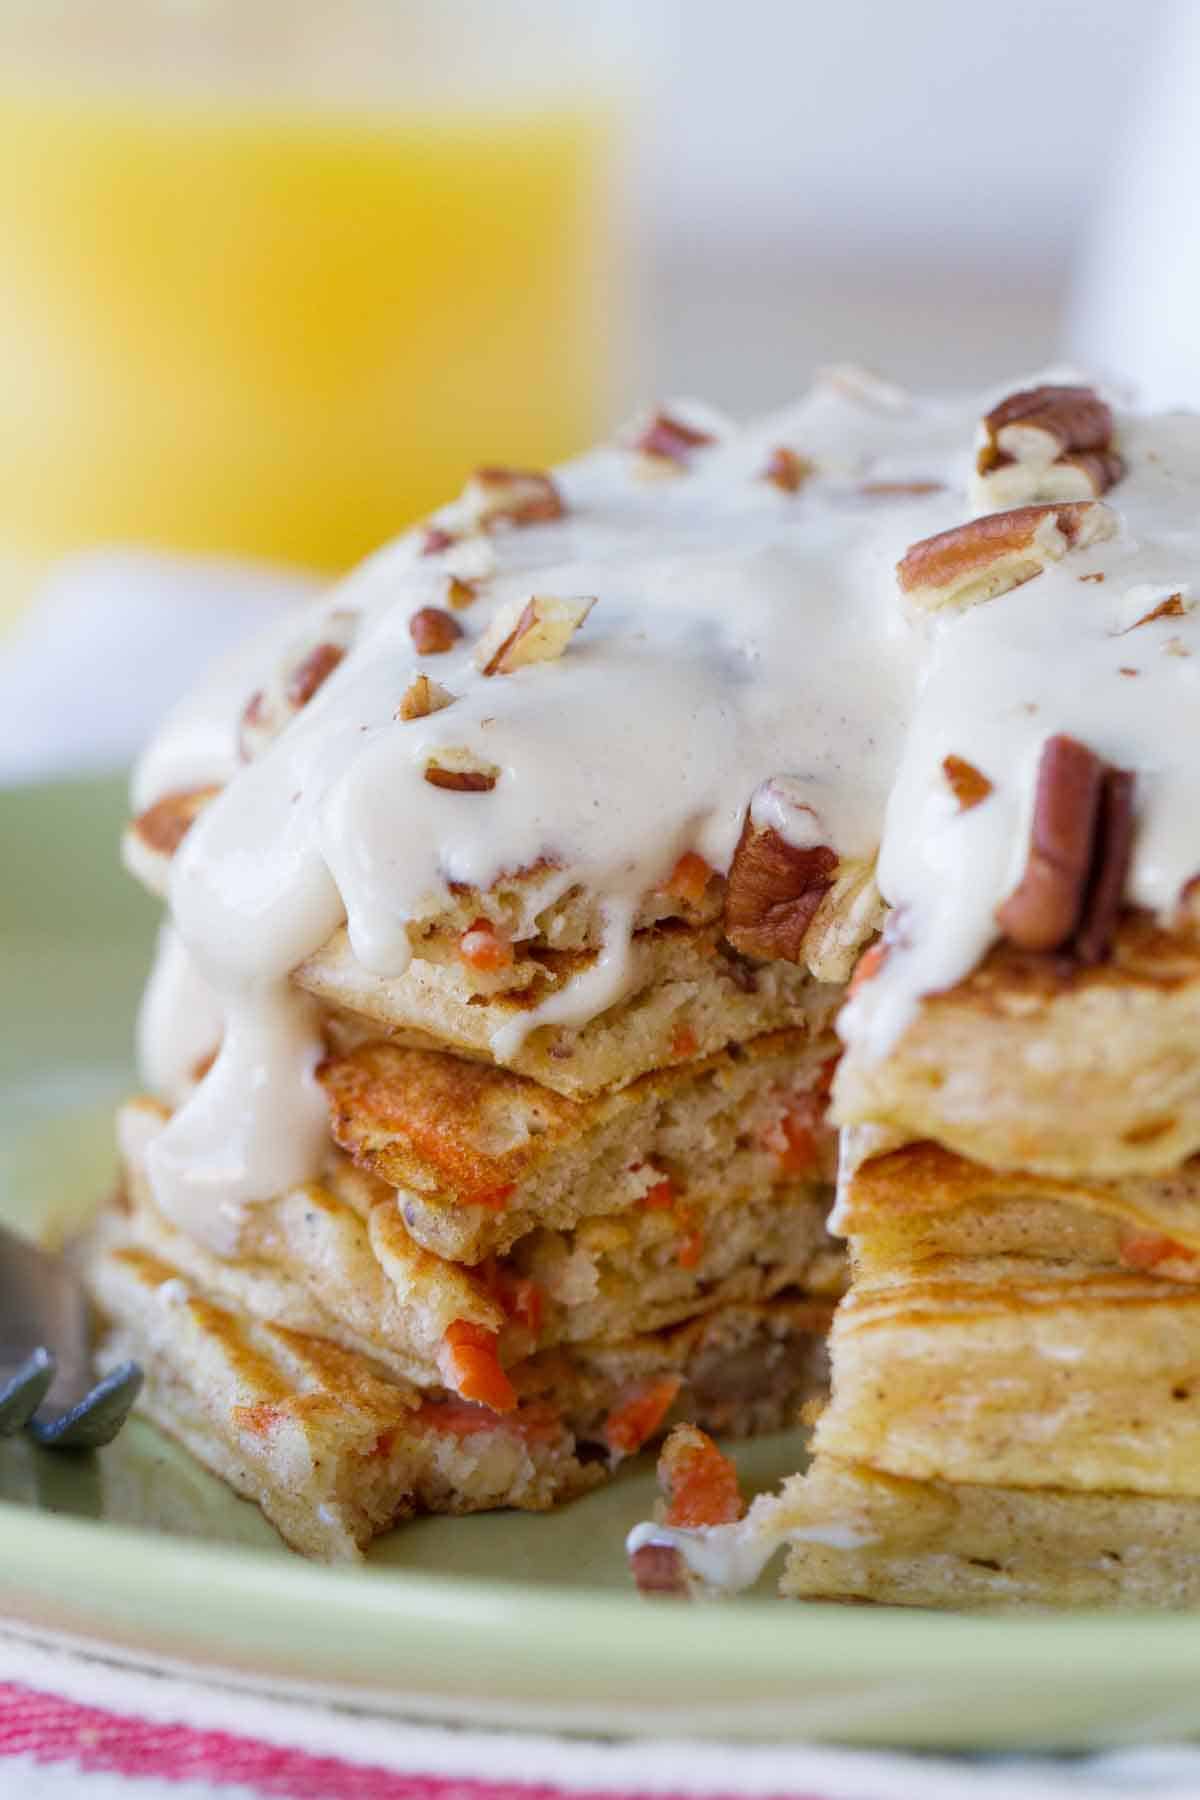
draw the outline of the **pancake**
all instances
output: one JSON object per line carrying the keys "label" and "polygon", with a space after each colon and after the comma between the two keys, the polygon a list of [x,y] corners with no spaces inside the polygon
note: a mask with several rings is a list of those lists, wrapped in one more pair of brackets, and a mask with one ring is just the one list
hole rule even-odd
{"label": "pancake", "polygon": [[[1114,1180],[1132,1174],[1168,1174],[1200,1149],[1200,940],[1189,930],[1167,931],[1145,914],[1131,913],[1123,919],[1110,960],[1090,966],[1069,957],[1028,953],[1005,942],[993,948],[974,971],[949,991],[926,995],[909,1027],[884,1057],[871,1055],[857,1029],[841,1062],[834,1092],[835,1116],[840,1124],[872,1123],[913,1139],[930,1139],[987,1166],[1064,1177],[1080,1174]],[[855,998],[864,1026],[871,1014],[872,984],[868,981]]]}
{"label": "pancake", "polygon": [[354,958],[344,932],[296,969],[295,980],[327,1006],[351,1017],[341,1043],[379,1034],[380,1026],[399,1043],[494,1062],[533,1078],[552,1091],[577,1099],[624,1087],[648,1071],[717,1052],[729,1044],[783,1028],[807,1028],[814,1036],[828,1027],[842,995],[838,985],[814,982],[806,970],[790,963],[754,961],[734,952],[715,932],[663,927],[635,935],[630,950],[630,985],[623,998],[582,1024],[526,1025],[526,1017],[549,996],[563,996],[572,983],[582,985],[595,965],[595,955],[556,954],[545,959],[546,980],[532,992],[497,994],[484,1001],[463,978],[460,966],[414,961],[402,977],[371,977]]}
{"label": "pancake", "polygon": [[[819,1529],[825,1539],[793,1540],[779,1587],[784,1595],[807,1600],[832,1600],[994,1612],[1041,1608],[1192,1609],[1200,1604],[1200,1502],[1193,1498],[1151,1497],[1136,1493],[911,1481],[822,1457],[797,1491],[800,1529]],[[787,1505],[779,1526],[786,1531]]]}
{"label": "pancake", "polygon": [[140,1101],[123,1108],[120,1123],[126,1190],[124,1208],[108,1214],[107,1229],[174,1264],[212,1296],[254,1316],[325,1336],[356,1353],[372,1357],[396,1376],[423,1385],[442,1384],[445,1334],[464,1321],[496,1339],[496,1357],[511,1371],[530,1355],[561,1343],[622,1342],[733,1304],[761,1302],[786,1289],[828,1297],[840,1291],[845,1258],[824,1232],[829,1191],[821,1184],[797,1178],[767,1181],[755,1196],[711,1192],[693,1204],[685,1195],[669,1206],[636,1204],[623,1214],[594,1218],[573,1232],[534,1231],[506,1257],[491,1257],[472,1268],[438,1257],[415,1243],[404,1222],[395,1191],[332,1152],[323,1181],[303,1185],[252,1211],[237,1256],[219,1256],[167,1221],[154,1202],[143,1164],[146,1146],[166,1115],[154,1102]]}
{"label": "pancake", "polygon": [[405,1222],[417,1242],[445,1257],[470,1263],[507,1250],[537,1225],[568,1229],[589,1216],[612,1214],[647,1202],[662,1209],[705,1207],[723,1195],[765,1196],[790,1175],[829,1181],[836,1161],[832,1137],[824,1125],[824,1094],[837,1048],[833,1038],[797,1030],[770,1034],[684,1065],[650,1072],[613,1093],[587,1102],[568,1099],[507,1070],[377,1040],[326,1060],[318,1072],[329,1099],[334,1140],[362,1167],[400,1191]]}
{"label": "pancake", "polygon": [[989,1169],[926,1141],[869,1158],[845,1181],[838,1209],[838,1229],[853,1237],[858,1273],[867,1284],[891,1276],[902,1278],[932,1259],[1031,1255],[1099,1269],[1144,1269],[1174,1280],[1200,1281],[1200,1160],[1193,1158],[1169,1174],[1108,1181],[1081,1176],[1064,1180],[1017,1171]]}
{"label": "pancake", "polygon": [[1111,1273],[1023,1256],[936,1260],[912,1275],[855,1282],[839,1309],[831,1337],[833,1397],[817,1424],[814,1443],[821,1453],[914,1478],[1008,1485],[1200,1496],[1200,1287],[1131,1272]]}
{"label": "pancake", "polygon": [[503,1416],[440,1397],[424,1397],[408,1384],[383,1378],[376,1365],[325,1340],[247,1316],[192,1292],[179,1270],[141,1250],[126,1246],[107,1251],[92,1261],[93,1290],[113,1325],[98,1356],[101,1369],[135,1357],[147,1371],[139,1409],[263,1512],[297,1551],[324,1560],[354,1560],[373,1538],[419,1510],[462,1513],[504,1506],[543,1510],[596,1484],[601,1471],[576,1459],[572,1436],[548,1408],[534,1405]]}

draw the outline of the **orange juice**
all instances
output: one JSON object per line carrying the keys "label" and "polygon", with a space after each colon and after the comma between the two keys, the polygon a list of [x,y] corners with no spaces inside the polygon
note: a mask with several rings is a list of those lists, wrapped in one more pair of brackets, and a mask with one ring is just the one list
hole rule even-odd
{"label": "orange juice", "polygon": [[460,104],[420,111],[325,106],[9,81],[0,90],[0,543],[43,551],[119,540],[256,554],[333,569],[343,566],[451,493],[481,460],[539,464],[562,456],[594,435],[609,400],[605,345],[613,332],[608,197],[611,120],[600,102],[522,109]]}

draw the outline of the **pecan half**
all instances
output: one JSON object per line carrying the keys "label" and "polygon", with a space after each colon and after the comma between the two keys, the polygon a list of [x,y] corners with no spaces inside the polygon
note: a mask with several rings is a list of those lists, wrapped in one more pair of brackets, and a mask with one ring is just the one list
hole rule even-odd
{"label": "pecan half", "polygon": [[172,856],[199,814],[221,790],[214,785],[191,790],[175,791],[162,796],[132,821],[131,829],[145,847],[162,856]]}
{"label": "pecan half", "polygon": [[565,515],[566,508],[560,491],[551,477],[542,471],[492,466],[477,468],[463,496],[477,528],[486,531],[507,527],[521,527],[559,519]]}
{"label": "pecan half", "polygon": [[1071,950],[1084,963],[1101,962],[1111,947],[1133,848],[1133,774],[1107,766],[1090,748],[1067,736],[1056,736],[1046,742],[1039,767],[1030,848],[1023,880],[997,911],[997,922],[1005,935],[1020,948],[1035,951]]}
{"label": "pecan half", "polygon": [[1130,771],[1108,768],[1105,773],[1099,804],[1090,876],[1085,902],[1073,946],[1076,956],[1085,964],[1096,964],[1106,959],[1112,946],[1132,855],[1134,827],[1134,776]]}
{"label": "pecan half", "polygon": [[762,474],[762,479],[772,484],[782,492],[790,494],[798,491],[815,472],[815,464],[792,449],[782,445],[771,453]]}
{"label": "pecan half", "polygon": [[451,704],[454,697],[449,691],[426,675],[421,674],[414,678],[402,697],[396,715],[399,720],[406,722],[429,716]]}
{"label": "pecan half", "polygon": [[964,606],[991,599],[1039,575],[1052,562],[1060,560],[1068,551],[1085,547],[1112,536],[1116,530],[1116,517],[1104,504],[1094,501],[1026,506],[974,519],[912,545],[896,567],[901,592],[924,611],[951,605]]}
{"label": "pecan half", "polygon": [[463,634],[462,627],[449,612],[435,606],[426,606],[416,610],[409,619],[409,632],[418,655],[443,654],[450,651]]}
{"label": "pecan half", "polygon": [[484,676],[506,675],[528,664],[555,660],[561,657],[574,634],[585,621],[595,603],[594,597],[563,598],[552,596],[533,596],[526,602],[518,601],[500,609],[476,646],[475,661]]}
{"label": "pecan half", "polygon": [[1112,411],[1092,388],[1079,385],[1046,385],[1009,395],[981,421],[971,500],[978,511],[1036,501],[1066,501],[1098,497],[1123,476],[1125,466],[1114,448]]}
{"label": "pecan half", "polygon": [[962,811],[970,810],[988,797],[993,790],[993,784],[984,774],[963,758],[950,754],[943,760],[942,771]]}
{"label": "pecan half", "polygon": [[630,1567],[638,1590],[641,1594],[687,1598],[690,1593],[685,1560],[677,1547],[663,1543],[648,1543],[630,1554]]}
{"label": "pecan half", "polygon": [[747,817],[729,870],[725,907],[725,935],[734,948],[754,958],[801,961],[804,938],[825,893],[832,887],[838,864],[837,854],[827,846],[795,848],[772,828],[760,829]]}
{"label": "pecan half", "polygon": [[716,441],[712,434],[700,428],[692,426],[665,412],[660,411],[655,413],[633,441],[631,447],[646,456],[672,463],[682,468],[687,466],[696,451],[712,444]]}
{"label": "pecan half", "polygon": [[297,711],[307,704],[345,657],[345,648],[330,642],[321,642],[289,673],[285,691],[286,701]]}

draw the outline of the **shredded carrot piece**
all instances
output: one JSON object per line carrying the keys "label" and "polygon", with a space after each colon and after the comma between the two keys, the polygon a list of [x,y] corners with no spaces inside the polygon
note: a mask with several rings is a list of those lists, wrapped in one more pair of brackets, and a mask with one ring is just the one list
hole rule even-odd
{"label": "shredded carrot piece", "polygon": [[817,1164],[819,1155],[816,1135],[812,1128],[793,1112],[788,1112],[780,1123],[784,1146],[780,1153],[780,1163],[784,1172],[790,1175],[802,1175],[813,1170]]}
{"label": "shredded carrot piece", "polygon": [[675,1193],[673,1184],[669,1178],[663,1178],[654,1184],[642,1197],[641,1204],[647,1211],[668,1210],[674,1205]]}
{"label": "shredded carrot piece", "polygon": [[829,1058],[821,1065],[815,1085],[815,1092],[824,1099],[828,1099],[841,1054],[835,1054]]}
{"label": "shredded carrot piece", "polygon": [[699,904],[703,899],[713,870],[697,853],[689,851],[684,853],[678,860],[664,886],[665,892],[690,904]]}
{"label": "shredded carrot piece", "polygon": [[461,959],[472,968],[481,973],[495,973],[511,966],[514,959],[511,939],[502,928],[483,917],[476,919],[470,927],[460,936],[458,949]]}
{"label": "shredded carrot piece", "polygon": [[437,1357],[438,1368],[445,1383],[464,1399],[477,1402],[497,1412],[511,1411],[516,1405],[516,1393],[497,1356],[497,1334],[469,1321],[457,1320],[450,1325],[443,1336]]}
{"label": "shredded carrot piece", "polygon": [[674,1031],[671,1041],[671,1054],[681,1060],[694,1056],[699,1046],[699,1041],[694,1030],[690,1026],[681,1025]]}
{"label": "shredded carrot piece", "polygon": [[703,1254],[705,1243],[704,1234],[698,1229],[692,1229],[681,1239],[677,1252],[677,1260],[680,1266],[686,1269],[694,1268],[699,1262]]}
{"label": "shredded carrot piece", "polygon": [[1121,1261],[1131,1268],[1144,1271],[1151,1270],[1163,1262],[1179,1258],[1195,1260],[1196,1253],[1183,1244],[1162,1235],[1147,1233],[1126,1238],[1120,1248]]}
{"label": "shredded carrot piece", "polygon": [[530,1402],[502,1418],[487,1407],[456,1399],[425,1400],[412,1417],[415,1424],[426,1426],[440,1433],[461,1438],[475,1436],[484,1433],[515,1432],[528,1441],[550,1440],[561,1432],[561,1419],[556,1409],[547,1401]]}
{"label": "shredded carrot piece", "polygon": [[508,1183],[467,1193],[462,1196],[463,1203],[484,1207],[489,1210],[503,1211],[507,1202],[516,1189],[516,1183]]}
{"label": "shredded carrot piece", "polygon": [[878,941],[865,951],[855,967],[849,986],[848,992],[851,996],[878,974],[886,958],[887,951],[882,941]]}
{"label": "shredded carrot piece", "polygon": [[542,1292],[535,1282],[523,1277],[516,1282],[510,1301],[506,1303],[511,1315],[525,1325],[536,1336],[540,1330],[543,1321],[544,1307]]}
{"label": "shredded carrot piece", "polygon": [[604,1426],[604,1437],[610,1449],[617,1455],[635,1454],[658,1430],[682,1387],[680,1377],[662,1376],[652,1380],[636,1390],[609,1413]]}
{"label": "shredded carrot piece", "polygon": [[736,1468],[706,1433],[691,1424],[676,1427],[667,1439],[658,1462],[658,1478],[668,1503],[664,1521],[670,1526],[693,1527],[730,1523],[741,1517],[744,1509]]}

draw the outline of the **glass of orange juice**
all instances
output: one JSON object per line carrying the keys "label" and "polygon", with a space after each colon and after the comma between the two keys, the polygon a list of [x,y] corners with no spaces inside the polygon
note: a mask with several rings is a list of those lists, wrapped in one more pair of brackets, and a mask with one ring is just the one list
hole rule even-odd
{"label": "glass of orange juice", "polygon": [[69,0],[0,0],[0,556],[19,561],[112,541],[249,554],[335,570],[453,491],[479,461],[542,464],[581,446],[605,420],[623,336],[623,253],[612,194],[619,115],[610,54],[597,54],[595,8],[496,0]]}

